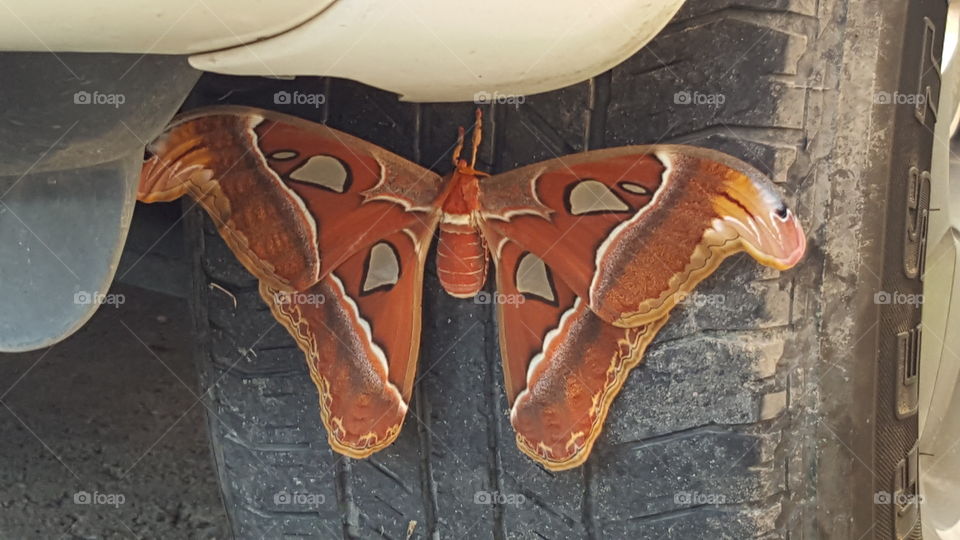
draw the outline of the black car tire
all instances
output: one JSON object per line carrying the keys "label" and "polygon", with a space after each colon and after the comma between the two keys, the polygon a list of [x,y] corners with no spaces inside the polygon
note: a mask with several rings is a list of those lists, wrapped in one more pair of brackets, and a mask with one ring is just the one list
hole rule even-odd
{"label": "black car tire", "polygon": [[[508,419],[491,306],[450,298],[440,291],[431,262],[425,282],[422,349],[414,402],[402,433],[392,446],[363,461],[331,453],[302,354],[259,298],[256,281],[237,263],[210,223],[191,203],[186,226],[195,274],[193,299],[199,363],[223,498],[237,538],[315,537],[320,538],[918,538],[919,506],[900,495],[916,493],[917,410],[911,408],[916,383],[919,307],[886,302],[881,294],[918,293],[929,168],[946,3],[924,0],[872,3],[825,0],[705,0],[689,3],[651,44],[615,69],[568,89],[486,105],[488,138],[481,155],[482,168],[495,172],[581,150],[641,143],[689,143],[721,150],[754,164],[779,184],[809,233],[808,257],[796,268],[783,274],[756,265],[746,254],[733,257],[697,289],[704,302],[678,307],[616,399],[594,453],[583,467],[562,473],[547,472],[518,451]],[[326,123],[445,173],[456,127],[471,122],[473,104],[418,105],[399,102],[394,95],[347,81],[309,78],[287,81],[204,76],[187,107],[223,103],[263,106]],[[324,94],[323,106],[276,105],[273,92],[291,90]],[[902,98],[925,94],[925,105]]]}

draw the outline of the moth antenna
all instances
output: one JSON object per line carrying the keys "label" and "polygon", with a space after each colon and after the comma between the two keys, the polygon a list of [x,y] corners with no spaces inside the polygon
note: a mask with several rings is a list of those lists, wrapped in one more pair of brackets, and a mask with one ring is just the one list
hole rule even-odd
{"label": "moth antenna", "polygon": [[471,169],[475,169],[476,162],[478,155],[478,149],[482,139],[482,112],[479,106],[476,110],[474,128],[472,140],[472,152],[470,165]]}
{"label": "moth antenna", "polygon": [[458,134],[457,143],[453,151],[452,160],[454,167],[457,167],[464,143],[464,137],[465,133],[464,129],[461,125],[458,129]]}

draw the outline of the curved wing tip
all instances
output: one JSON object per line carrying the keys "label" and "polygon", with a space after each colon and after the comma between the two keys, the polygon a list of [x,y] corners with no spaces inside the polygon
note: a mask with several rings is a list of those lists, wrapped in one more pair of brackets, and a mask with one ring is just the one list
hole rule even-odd
{"label": "curved wing tip", "polygon": [[803,258],[806,252],[807,240],[803,229],[795,215],[789,213],[789,218],[779,223],[773,221],[772,226],[779,226],[779,230],[765,238],[759,238],[745,239],[747,251],[761,263],[781,271],[790,269],[798,264]]}
{"label": "curved wing tip", "polygon": [[545,456],[532,447],[519,434],[517,437],[517,446],[522,452],[548,470],[556,472],[568,470],[576,468],[580,466],[586,461],[590,454],[592,447],[581,447],[567,455],[560,458],[554,458]]}
{"label": "curved wing tip", "polygon": [[328,443],[331,449],[338,453],[351,458],[358,459],[364,459],[370,457],[371,455],[384,449],[395,441],[399,434],[399,428],[396,434],[387,436],[384,440],[366,446],[357,444],[337,437],[332,432],[328,432]]}

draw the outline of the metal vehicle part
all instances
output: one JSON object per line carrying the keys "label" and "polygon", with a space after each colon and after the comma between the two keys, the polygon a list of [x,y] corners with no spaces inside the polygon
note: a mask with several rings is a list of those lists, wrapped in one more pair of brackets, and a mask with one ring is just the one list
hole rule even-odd
{"label": "metal vehicle part", "polygon": [[17,128],[0,130],[0,243],[5,249],[0,261],[0,294],[4,299],[0,316],[0,352],[29,350],[47,346],[69,336],[85,322],[100,305],[120,300],[108,295],[131,216],[144,143],[159,133],[200,75],[180,57],[103,54],[74,54],[11,53],[0,55],[0,72],[18,84],[6,85],[0,93],[3,125]]}

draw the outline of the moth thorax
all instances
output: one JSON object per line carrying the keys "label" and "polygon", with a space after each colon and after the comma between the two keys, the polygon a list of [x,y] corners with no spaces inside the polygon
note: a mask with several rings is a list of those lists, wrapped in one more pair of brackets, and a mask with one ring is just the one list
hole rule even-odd
{"label": "moth thorax", "polygon": [[486,278],[487,264],[487,251],[482,237],[472,225],[451,223],[446,219],[441,223],[437,253],[437,267],[440,283],[449,295],[460,298],[473,297],[482,290]]}

